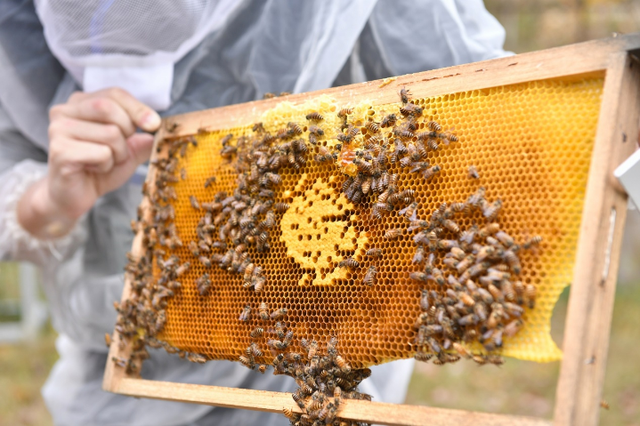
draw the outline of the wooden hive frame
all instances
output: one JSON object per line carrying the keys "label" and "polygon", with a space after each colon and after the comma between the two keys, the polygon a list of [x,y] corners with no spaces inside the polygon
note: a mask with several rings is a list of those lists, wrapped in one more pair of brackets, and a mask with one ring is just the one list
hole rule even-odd
{"label": "wooden hive frame", "polygon": [[[337,101],[352,102],[365,98],[375,105],[396,102],[398,89],[406,84],[417,98],[554,78],[605,77],[599,120],[591,160],[563,342],[564,355],[557,387],[555,411],[553,420],[428,407],[346,400],[341,405],[339,416],[346,419],[389,425],[528,425],[589,426],[598,424],[619,258],[627,207],[627,195],[612,175],[613,170],[636,149],[640,124],[640,62],[634,55],[640,53],[640,33],[636,33],[536,52],[403,76],[382,81],[375,81],[285,97],[287,101],[298,104],[320,94],[328,94]],[[300,413],[289,393],[152,381],[128,375],[108,361],[102,386],[107,391],[132,396],[281,413],[284,406]],[[156,136],[156,143],[164,139],[171,122],[180,124],[170,137],[193,135],[202,127],[212,131],[250,123],[283,100],[276,98],[165,118],[165,124]],[[117,332],[108,357],[128,357],[129,348],[119,349]],[[135,257],[142,249],[142,236],[139,232],[134,241],[132,251]],[[130,282],[126,280],[122,298],[129,298]],[[153,169],[147,179],[153,180]]]}

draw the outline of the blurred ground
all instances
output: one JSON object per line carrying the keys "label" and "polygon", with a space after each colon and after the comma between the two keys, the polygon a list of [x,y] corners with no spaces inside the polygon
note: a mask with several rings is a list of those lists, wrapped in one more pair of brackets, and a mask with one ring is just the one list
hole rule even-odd
{"label": "blurred ground", "polygon": [[[552,414],[559,363],[539,364],[509,359],[501,368],[490,366],[478,367],[474,364],[465,362],[439,367],[429,364],[420,364],[416,367],[406,403],[503,413],[540,416],[550,418]],[[640,31],[640,2],[627,0],[485,0],[487,7],[507,29],[506,49],[519,53],[609,36],[614,32],[626,33]],[[640,364],[634,356],[640,346],[640,213],[633,211],[629,213],[615,307],[604,393],[604,398],[610,405],[610,410],[601,410],[601,424],[608,426],[640,426]],[[47,328],[36,342],[13,345],[0,345],[0,426],[47,426],[53,424],[40,394],[40,389],[57,357],[54,346],[55,334],[51,328]],[[553,322],[553,335],[557,342],[561,342],[568,292],[564,293],[557,307]],[[0,273],[0,297],[16,297],[6,282],[13,280],[15,273],[4,268]],[[0,321],[16,319],[11,316]]]}

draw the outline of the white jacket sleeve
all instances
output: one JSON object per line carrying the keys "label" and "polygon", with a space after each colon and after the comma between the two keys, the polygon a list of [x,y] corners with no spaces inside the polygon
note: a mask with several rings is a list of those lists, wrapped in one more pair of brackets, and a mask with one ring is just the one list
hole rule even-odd
{"label": "white jacket sleeve", "polygon": [[29,186],[45,176],[47,171],[46,155],[32,144],[14,128],[9,118],[0,106],[0,260],[29,261],[41,266],[51,262],[58,262],[67,257],[81,244],[85,236],[84,225],[81,219],[70,233],[58,239],[45,241],[37,239],[22,228],[17,219],[16,209],[18,202]]}

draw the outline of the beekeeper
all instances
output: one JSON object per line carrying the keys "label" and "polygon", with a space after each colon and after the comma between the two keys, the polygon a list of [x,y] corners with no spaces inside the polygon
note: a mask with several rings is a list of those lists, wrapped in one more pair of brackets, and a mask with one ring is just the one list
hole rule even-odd
{"label": "beekeeper", "polygon": [[[116,317],[112,302],[119,299],[123,286],[123,269],[133,237],[128,225],[141,198],[140,186],[152,144],[152,132],[159,128],[161,116],[261,99],[266,92],[303,92],[503,56],[504,30],[478,0],[305,0],[34,0],[2,0],[0,7],[0,259],[33,262],[41,266],[53,324],[59,335],[57,346],[59,356],[42,393],[56,425],[210,425],[287,424],[285,416],[127,397],[100,390],[107,353],[103,335],[112,331]],[[146,379],[292,392],[296,384],[289,377],[256,374],[236,363],[217,361],[197,365],[156,350],[142,368]],[[409,360],[376,367],[371,378],[361,384],[361,390],[372,395],[375,401],[403,402],[413,365]]]}

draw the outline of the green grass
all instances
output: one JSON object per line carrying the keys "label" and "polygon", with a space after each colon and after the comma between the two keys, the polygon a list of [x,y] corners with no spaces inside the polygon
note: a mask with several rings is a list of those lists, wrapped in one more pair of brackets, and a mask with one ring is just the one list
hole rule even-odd
{"label": "green grass", "polygon": [[48,426],[53,424],[40,393],[40,389],[44,383],[52,366],[58,357],[54,347],[55,332],[48,326],[43,332],[39,339],[31,343],[23,343],[12,345],[0,345],[0,426]]}

